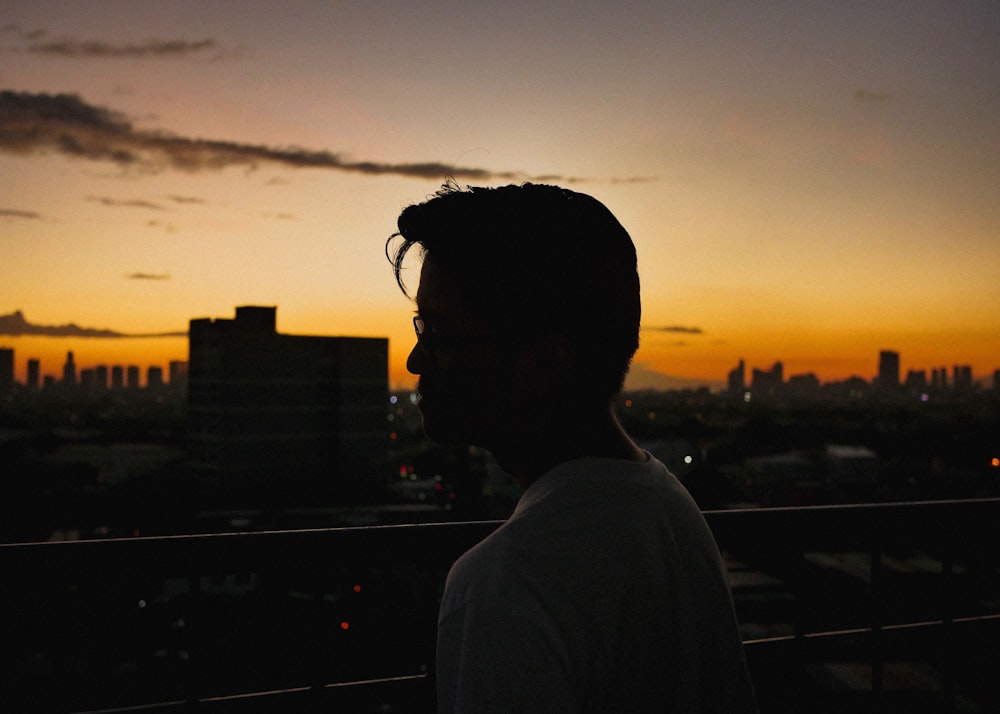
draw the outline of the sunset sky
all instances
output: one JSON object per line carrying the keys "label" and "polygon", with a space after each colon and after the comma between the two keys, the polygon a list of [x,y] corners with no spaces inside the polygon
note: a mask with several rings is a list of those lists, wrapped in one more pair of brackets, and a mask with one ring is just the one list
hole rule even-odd
{"label": "sunset sky", "polygon": [[[411,305],[397,290],[382,248],[402,207],[427,197],[450,175],[462,184],[494,185],[531,180],[563,184],[598,197],[621,219],[637,245],[643,289],[643,333],[630,386],[663,385],[665,377],[718,383],[741,357],[751,369],[783,361],[786,375],[814,372],[824,381],[876,374],[879,349],[895,349],[905,370],[969,364],[978,378],[1000,369],[1000,3],[971,1],[899,2],[486,2],[72,2],[5,0],[0,12],[0,317],[20,311],[31,326],[96,328],[132,335],[183,332],[194,317],[232,317],[236,305],[277,305],[278,331],[293,334],[378,336],[390,338],[390,383],[404,388],[413,382],[402,365],[412,342]],[[165,365],[188,355],[185,337],[83,338],[0,334],[0,347],[14,347],[19,380],[29,357],[41,358],[43,374],[57,374],[70,349],[80,369],[100,364]]]}

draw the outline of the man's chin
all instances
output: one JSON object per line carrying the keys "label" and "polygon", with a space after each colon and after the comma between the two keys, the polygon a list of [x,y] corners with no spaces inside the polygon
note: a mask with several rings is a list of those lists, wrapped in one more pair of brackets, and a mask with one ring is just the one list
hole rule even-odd
{"label": "man's chin", "polygon": [[467,419],[462,418],[457,410],[444,410],[436,409],[425,401],[418,405],[421,412],[423,431],[428,438],[438,444],[449,446],[459,446],[476,444],[475,436],[470,428],[471,422]]}
{"label": "man's chin", "polygon": [[422,413],[422,425],[425,435],[431,440],[440,445],[465,445],[470,443],[468,439],[463,437],[461,430],[457,428],[455,424],[446,419],[440,419],[430,416],[426,413]]}

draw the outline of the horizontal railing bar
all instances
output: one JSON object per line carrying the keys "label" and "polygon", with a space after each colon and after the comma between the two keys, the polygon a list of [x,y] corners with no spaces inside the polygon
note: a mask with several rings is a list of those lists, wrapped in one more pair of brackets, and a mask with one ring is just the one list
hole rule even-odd
{"label": "horizontal railing bar", "polygon": [[[769,637],[744,639],[743,644],[748,646],[784,642],[793,642],[800,639],[820,639],[872,633],[877,629],[873,627],[859,627],[834,630],[823,630],[804,633],[800,635],[777,635]],[[902,631],[940,627],[944,627],[948,625],[960,625],[991,621],[1000,621],[1000,614],[991,614],[978,616],[956,618],[950,621],[940,620],[933,620],[883,625],[879,629],[883,631]]]}

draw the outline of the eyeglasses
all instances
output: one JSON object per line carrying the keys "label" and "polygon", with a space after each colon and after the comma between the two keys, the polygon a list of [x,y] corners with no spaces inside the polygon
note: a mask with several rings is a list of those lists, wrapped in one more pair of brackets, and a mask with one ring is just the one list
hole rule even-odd
{"label": "eyeglasses", "polygon": [[424,318],[423,318],[418,315],[415,315],[412,320],[415,334],[418,340],[421,340],[424,336],[427,330],[427,324]]}
{"label": "eyeglasses", "polygon": [[447,345],[496,340],[497,336],[493,334],[469,334],[459,331],[441,331],[425,318],[417,314],[412,320],[415,334],[418,341],[425,344],[432,341],[434,345]]}

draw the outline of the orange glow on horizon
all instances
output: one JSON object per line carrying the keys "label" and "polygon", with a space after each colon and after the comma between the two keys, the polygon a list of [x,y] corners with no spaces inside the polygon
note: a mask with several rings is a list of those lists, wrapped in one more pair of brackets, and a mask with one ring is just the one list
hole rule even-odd
{"label": "orange glow on horizon", "polygon": [[[642,382],[642,374],[649,372],[713,384],[724,384],[728,372],[744,359],[748,381],[754,368],[770,369],[776,361],[782,361],[786,377],[798,374],[813,373],[824,383],[855,377],[871,380],[877,374],[879,350],[890,348],[901,355],[901,379],[905,379],[908,370],[929,370],[944,367],[950,374],[954,365],[970,365],[975,379],[989,378],[999,368],[997,346],[972,334],[965,340],[950,340],[945,349],[932,338],[865,340],[856,345],[840,339],[840,350],[825,352],[809,341],[798,345],[787,335],[783,345],[760,345],[739,349],[726,345],[689,345],[682,347],[657,345],[651,340],[645,340],[633,363],[630,381]],[[170,361],[188,360],[187,337],[141,338],[57,338],[34,336],[0,337],[0,347],[15,349],[15,380],[25,383],[28,359],[39,359],[41,376],[61,377],[68,352],[73,351],[77,371],[102,365],[139,366],[144,384],[148,366],[160,366],[167,374]],[[389,337],[388,385],[391,390],[413,389],[418,379],[406,370],[406,360],[413,343],[407,328]],[[324,334],[319,330],[282,330],[278,331],[288,334]],[[338,330],[335,334],[350,335],[347,330]]]}

